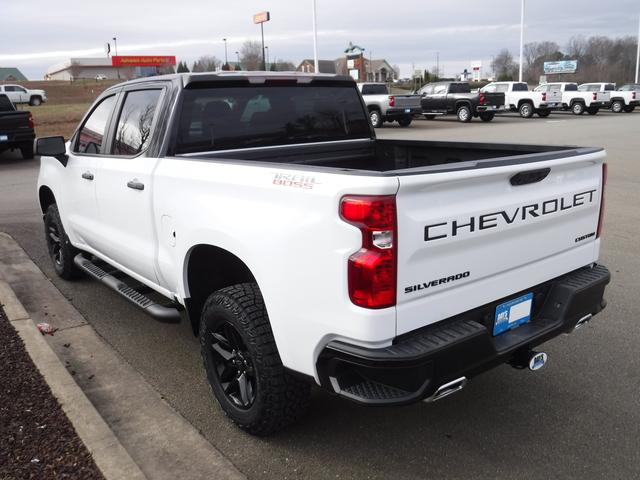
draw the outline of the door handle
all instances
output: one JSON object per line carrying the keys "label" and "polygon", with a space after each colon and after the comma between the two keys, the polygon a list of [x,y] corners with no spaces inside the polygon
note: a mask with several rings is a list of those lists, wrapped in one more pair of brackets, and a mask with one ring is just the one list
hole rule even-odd
{"label": "door handle", "polygon": [[94,175],[90,172],[89,171],[82,173],[82,178],[87,180],[91,181],[94,179]]}
{"label": "door handle", "polygon": [[139,190],[144,190],[144,184],[136,179],[127,182],[127,187],[132,189]]}

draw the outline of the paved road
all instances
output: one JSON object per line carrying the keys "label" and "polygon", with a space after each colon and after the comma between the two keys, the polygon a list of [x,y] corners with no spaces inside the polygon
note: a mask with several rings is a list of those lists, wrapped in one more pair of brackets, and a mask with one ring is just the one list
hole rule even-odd
{"label": "paved road", "polygon": [[370,409],[356,406],[319,391],[314,393],[309,415],[298,425],[270,439],[254,439],[231,426],[209,396],[196,344],[185,321],[180,325],[160,325],[140,313],[110,291],[88,280],[70,283],[55,278],[45,252],[40,218],[34,194],[38,162],[25,162],[9,155],[0,156],[0,230],[10,233],[87,319],[170,403],[250,478],[621,478],[638,478],[640,467],[640,333],[638,296],[640,285],[640,113],[617,115],[603,113],[593,117],[555,114],[548,119],[523,120],[512,116],[499,117],[491,124],[460,125],[453,119],[415,122],[408,130],[390,126],[379,130],[379,137],[391,138],[435,139],[605,146],[609,155],[610,173],[607,194],[607,213],[602,258],[615,275],[608,292],[609,307],[588,327],[571,336],[559,337],[545,346],[551,362],[543,371],[533,375],[504,366],[474,379],[464,391],[442,402],[389,409]]}

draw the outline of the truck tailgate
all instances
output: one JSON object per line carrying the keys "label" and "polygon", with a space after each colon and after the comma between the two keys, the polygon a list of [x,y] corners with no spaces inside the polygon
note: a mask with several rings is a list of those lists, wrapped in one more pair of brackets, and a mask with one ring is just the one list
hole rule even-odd
{"label": "truck tailgate", "polygon": [[400,108],[421,108],[421,96],[417,95],[393,95],[395,99],[395,107]]}
{"label": "truck tailgate", "polygon": [[582,153],[570,150],[558,155],[527,155],[504,158],[503,162],[467,164],[456,170],[400,176],[397,196],[398,252],[397,335],[402,334],[528,289],[536,285],[589,264],[597,260],[599,241],[596,236],[601,198],[604,150],[598,150]]}

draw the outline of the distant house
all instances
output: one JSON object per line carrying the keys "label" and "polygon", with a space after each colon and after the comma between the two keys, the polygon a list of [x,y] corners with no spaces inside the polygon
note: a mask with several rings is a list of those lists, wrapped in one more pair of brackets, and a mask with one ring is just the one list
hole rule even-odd
{"label": "distant house", "polygon": [[[336,69],[335,62],[332,60],[318,60],[319,72],[320,73],[336,74]],[[296,70],[296,71],[308,73],[315,73],[315,65],[313,59],[304,59],[299,65]]]}
{"label": "distant house", "polygon": [[28,79],[21,73],[19,69],[11,67],[0,67],[0,81],[8,81],[12,82],[17,81],[27,81]]}
{"label": "distant house", "polygon": [[[397,78],[398,74],[388,62],[384,59],[375,59],[371,60],[365,57],[364,59],[365,81],[372,82],[387,82],[392,81]],[[340,58],[335,61],[336,71],[337,74],[345,75],[349,74],[347,66],[349,61],[345,58]]]}

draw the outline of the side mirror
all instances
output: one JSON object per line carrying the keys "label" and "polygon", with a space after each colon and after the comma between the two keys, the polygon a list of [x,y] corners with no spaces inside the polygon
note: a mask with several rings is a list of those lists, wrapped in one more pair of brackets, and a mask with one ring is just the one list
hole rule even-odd
{"label": "side mirror", "polygon": [[55,157],[62,165],[66,167],[68,161],[68,157],[66,153],[66,146],[64,137],[60,136],[53,136],[49,137],[45,137],[36,139],[35,150],[36,155],[43,156],[48,156]]}

